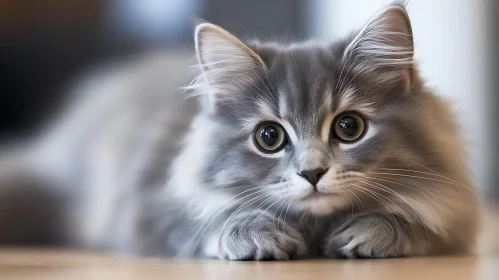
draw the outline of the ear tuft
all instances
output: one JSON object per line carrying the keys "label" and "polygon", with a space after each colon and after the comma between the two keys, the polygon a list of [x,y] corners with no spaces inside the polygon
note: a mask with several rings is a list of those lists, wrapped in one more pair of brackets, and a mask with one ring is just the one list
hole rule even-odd
{"label": "ear tuft", "polygon": [[242,86],[249,82],[266,70],[266,66],[260,57],[254,51],[233,35],[219,26],[209,23],[200,23],[195,30],[195,44],[198,61],[202,71],[201,77],[208,83],[210,93],[210,100],[215,101],[237,98],[237,94]]}
{"label": "ear tuft", "polygon": [[195,43],[199,61],[201,66],[209,68],[209,63],[222,63],[226,60],[230,60],[231,57],[241,59],[243,63],[255,64],[260,67],[265,67],[265,65],[257,54],[236,37],[224,29],[216,25],[209,23],[200,23],[195,30]]}
{"label": "ear tuft", "polygon": [[366,71],[382,75],[385,75],[381,77],[384,81],[391,80],[402,80],[408,84],[410,84],[412,72],[414,48],[412,30],[409,18],[403,5],[396,4],[390,6],[373,17],[362,29],[344,51],[344,59],[350,61],[356,65]]}

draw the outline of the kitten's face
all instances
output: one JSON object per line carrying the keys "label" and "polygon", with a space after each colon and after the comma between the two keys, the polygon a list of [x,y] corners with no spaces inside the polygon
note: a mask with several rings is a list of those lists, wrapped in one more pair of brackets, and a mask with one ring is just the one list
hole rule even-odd
{"label": "kitten's face", "polygon": [[[224,31],[210,25],[198,30],[198,49],[211,92],[212,107],[209,119],[214,128],[210,138],[210,158],[213,162],[205,172],[207,180],[220,187],[233,187],[234,192],[240,194],[239,198],[252,199],[264,208],[288,205],[318,214],[327,214],[344,207],[360,197],[372,195],[369,189],[381,187],[370,178],[381,168],[407,163],[418,158],[425,151],[421,144],[425,139],[424,130],[417,120],[419,113],[410,90],[412,51],[412,40],[407,22],[399,18],[403,14],[383,15],[369,24],[356,39],[329,45],[316,45],[308,43],[293,46],[261,45],[256,44],[248,47]],[[374,40],[371,36],[380,34],[383,39],[395,32],[399,35],[385,42]],[[386,21],[402,25],[396,30],[388,30]],[[382,55],[370,54],[371,49],[382,48]]]}

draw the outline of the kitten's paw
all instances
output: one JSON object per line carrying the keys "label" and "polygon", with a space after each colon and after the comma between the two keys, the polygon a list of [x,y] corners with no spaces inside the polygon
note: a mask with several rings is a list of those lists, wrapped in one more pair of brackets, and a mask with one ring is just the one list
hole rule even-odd
{"label": "kitten's paw", "polygon": [[379,258],[400,257],[399,250],[402,241],[394,226],[385,218],[381,216],[364,216],[350,221],[338,230],[332,233],[326,241],[325,254],[326,256],[334,258]]}
{"label": "kitten's paw", "polygon": [[295,229],[289,226],[274,220],[272,215],[263,211],[257,211],[248,218],[249,213],[239,215],[231,219],[222,232],[219,242],[219,258],[229,260],[286,260],[298,258],[306,254],[306,247],[305,242],[301,234]]}

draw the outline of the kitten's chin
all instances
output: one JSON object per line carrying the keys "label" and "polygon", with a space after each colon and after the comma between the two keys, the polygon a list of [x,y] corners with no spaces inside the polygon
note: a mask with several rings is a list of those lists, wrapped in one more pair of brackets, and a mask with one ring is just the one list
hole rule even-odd
{"label": "kitten's chin", "polygon": [[296,204],[299,210],[306,211],[319,216],[323,215],[327,215],[333,213],[335,209],[339,209],[343,208],[346,204],[345,200],[340,196],[326,196],[322,197],[316,197],[299,201]]}

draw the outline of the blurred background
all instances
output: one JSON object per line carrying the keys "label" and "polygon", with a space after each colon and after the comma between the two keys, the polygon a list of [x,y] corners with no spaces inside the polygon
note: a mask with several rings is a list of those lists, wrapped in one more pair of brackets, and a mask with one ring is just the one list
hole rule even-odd
{"label": "blurred background", "polygon": [[[373,14],[391,0],[250,0],[246,1],[218,0],[49,0],[38,1],[18,0],[0,0],[0,140],[21,138],[31,135],[57,111],[68,97],[66,90],[84,74],[98,66],[129,59],[138,55],[157,50],[174,53],[185,52],[193,55],[192,18],[197,16],[219,25],[236,34],[251,38],[297,40],[312,38],[331,41],[360,27]],[[495,51],[499,46],[499,20],[496,15],[499,10],[498,0],[412,0],[407,7],[413,23],[416,52],[422,74],[432,87],[455,103],[456,113],[463,128],[462,132],[469,145],[469,162],[477,186],[489,197],[499,198],[499,147],[499,124],[499,101],[498,56]]]}

